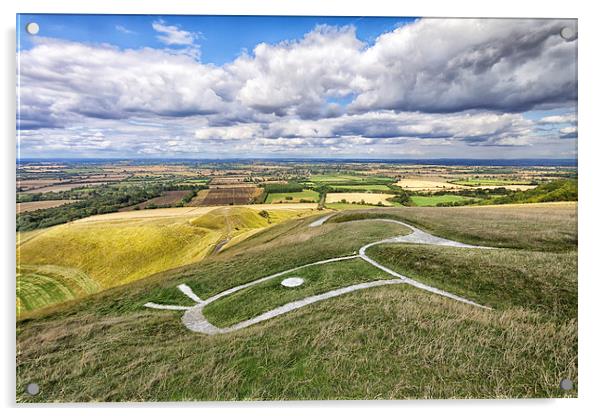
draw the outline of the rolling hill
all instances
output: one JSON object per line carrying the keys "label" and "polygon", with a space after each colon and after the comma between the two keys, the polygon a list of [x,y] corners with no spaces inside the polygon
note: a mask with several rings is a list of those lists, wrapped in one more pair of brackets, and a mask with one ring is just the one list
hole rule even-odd
{"label": "rolling hill", "polygon": [[[576,203],[447,208],[378,208],[337,214],[322,226],[308,227],[317,217],[291,219],[256,232],[215,255],[80,299],[26,314],[17,324],[17,400],[21,402],[43,401],[94,401],[259,400],[547,397],[576,396],[577,388],[566,393],[558,388],[559,379],[570,378],[578,387],[577,344]],[[471,295],[475,301],[493,306],[493,310],[480,309],[406,285],[370,288],[320,302],[229,334],[207,335],[191,332],[181,323],[182,311],[145,309],[145,302],[189,306],[193,303],[176,288],[184,283],[202,299],[270,274],[332,257],[354,255],[363,244],[408,232],[408,228],[392,223],[359,220],[381,217],[401,219],[437,234],[468,243],[495,246],[497,251],[406,245],[375,246],[373,253],[394,270]],[[311,286],[292,288],[281,297],[279,285],[267,284],[245,289],[215,304],[211,313],[216,322],[229,323],[303,295]],[[379,271],[354,268],[358,275],[349,274],[350,264],[342,262],[308,269],[301,275],[315,284],[330,288],[336,279],[358,281]],[[260,220],[245,212],[236,213],[230,224],[248,225]],[[39,396],[26,396],[24,386],[34,378],[42,387]],[[522,293],[516,297],[517,283]]]}
{"label": "rolling hill", "polygon": [[[18,289],[18,313],[75,298],[146,277],[152,274],[201,260],[226,243],[230,245],[237,243],[258,230],[278,223],[286,219],[310,214],[313,210],[300,208],[280,209],[267,205],[268,209],[241,207],[170,209],[135,211],[92,217],[42,230],[26,233],[18,239],[17,254],[18,264],[22,271],[17,275]],[[81,281],[83,290],[65,289],[63,282]],[[77,274],[77,279],[65,278]]]}

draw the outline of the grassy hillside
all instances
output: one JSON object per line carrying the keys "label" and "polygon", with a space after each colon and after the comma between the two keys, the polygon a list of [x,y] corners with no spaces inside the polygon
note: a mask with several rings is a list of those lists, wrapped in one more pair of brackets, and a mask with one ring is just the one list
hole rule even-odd
{"label": "grassy hillside", "polygon": [[82,297],[99,291],[101,288],[99,284],[84,273],[74,269],[56,266],[22,266],[17,268],[17,289],[16,287],[17,311],[18,315],[26,311],[30,311],[57,303]]}
{"label": "grassy hillside", "polygon": [[[137,280],[155,273],[200,260],[214,251],[216,245],[234,238],[238,242],[243,240],[246,234],[296,216],[306,214],[312,211],[294,210],[264,210],[241,207],[228,207],[200,210],[198,217],[195,210],[186,209],[178,211],[181,215],[171,215],[171,210],[158,210],[154,212],[126,213],[92,218],[55,227],[21,237],[17,248],[18,264],[22,267],[37,268],[51,266],[65,267],[89,278],[94,282],[96,290],[83,291],[88,293]],[[64,291],[57,291],[53,285],[62,285],[60,278],[51,284],[46,281],[55,275],[48,275],[45,280],[27,279],[21,287],[19,295],[26,310],[78,297],[79,291],[70,296]],[[47,301],[36,300],[47,288],[50,292],[44,297]],[[18,284],[26,275],[18,275]]]}
{"label": "grassy hillside", "polygon": [[[417,279],[443,284],[447,267],[458,267],[447,284],[453,289],[470,295],[478,302],[493,304],[495,310],[483,310],[404,285],[374,288],[327,300],[230,334],[208,336],[189,331],[181,324],[181,311],[157,311],[142,307],[148,301],[190,306],[191,302],[175,288],[186,282],[201,298],[288,268],[331,257],[354,254],[364,243],[407,232],[405,228],[392,223],[342,221],[313,228],[307,227],[313,217],[284,222],[253,234],[247,239],[200,262],[174,269],[73,302],[30,313],[17,324],[17,401],[147,400],[324,399],[479,398],[575,396],[577,391],[562,392],[557,385],[562,377],[577,383],[577,326],[573,300],[576,296],[574,252],[576,248],[575,203],[499,207],[374,209],[341,214],[368,217],[374,215],[403,216],[449,237],[483,244],[514,247],[481,255],[460,255],[453,249],[391,246],[396,251],[380,253],[391,266],[415,274]],[[258,292],[241,293],[237,299],[222,298],[222,310],[245,316],[283,302],[267,284],[265,296]],[[339,276],[333,267],[309,271],[307,277],[327,285]],[[551,276],[567,276],[547,283],[542,268],[559,261],[563,264]],[[39,396],[25,395],[24,386],[33,379],[42,386]],[[397,253],[409,253],[409,260],[403,260]],[[546,252],[530,261],[543,247]]]}
{"label": "grassy hillside", "polygon": [[471,244],[510,248],[531,249],[539,251],[562,250],[577,247],[577,202],[555,202],[553,203],[501,205],[484,206],[377,208],[365,210],[344,211],[331,218],[328,222],[340,222],[349,220],[384,216],[400,219],[436,235]]}

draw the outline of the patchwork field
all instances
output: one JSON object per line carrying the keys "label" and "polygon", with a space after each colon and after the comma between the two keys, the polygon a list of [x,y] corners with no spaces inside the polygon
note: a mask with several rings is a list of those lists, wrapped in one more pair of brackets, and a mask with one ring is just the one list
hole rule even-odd
{"label": "patchwork field", "polygon": [[387,199],[394,197],[390,194],[376,193],[362,193],[356,192],[354,193],[328,193],[326,196],[326,203],[328,204],[340,202],[346,202],[350,203],[354,202],[360,204],[364,202],[365,204],[376,205],[380,203],[385,206],[393,206],[394,204]]}
{"label": "patchwork field", "polygon": [[[340,212],[320,227],[308,227],[317,217],[291,219],[263,229],[214,256],[85,298],[80,301],[32,312],[17,324],[17,402],[101,400],[105,401],[366,399],[575,397],[578,389],[577,355],[576,272],[577,229],[575,203],[447,208],[377,208]],[[239,331],[212,336],[191,332],[181,323],[182,311],[149,309],[141,306],[148,302],[188,306],[193,303],[176,288],[184,283],[202,299],[270,274],[331,257],[356,255],[364,244],[408,232],[406,227],[391,223],[355,220],[384,217],[402,219],[436,235],[467,243],[500,247],[497,251],[393,244],[373,247],[367,251],[398,272],[464,295],[494,310],[482,309],[402,284],[358,291],[313,304]],[[380,273],[366,265],[361,266],[349,264],[329,264],[293,273],[307,279],[308,285],[285,289],[271,281],[218,300],[207,313],[214,323],[230,323],[302,297]],[[265,220],[240,212],[232,214],[231,227]],[[38,396],[24,394],[24,386],[34,378],[42,388]],[[566,393],[557,387],[561,378],[573,379],[576,388]],[[201,226],[225,227],[215,218],[198,219]]]}
{"label": "patchwork field", "polygon": [[263,192],[260,188],[253,186],[245,186],[241,187],[235,186],[230,187],[226,186],[210,188],[202,200],[198,195],[195,203],[203,206],[222,205],[234,205],[249,204]]}
{"label": "patchwork field", "polygon": [[16,211],[17,213],[34,211],[42,209],[50,208],[67,204],[77,202],[76,200],[49,200],[45,201],[39,201],[16,203]]}

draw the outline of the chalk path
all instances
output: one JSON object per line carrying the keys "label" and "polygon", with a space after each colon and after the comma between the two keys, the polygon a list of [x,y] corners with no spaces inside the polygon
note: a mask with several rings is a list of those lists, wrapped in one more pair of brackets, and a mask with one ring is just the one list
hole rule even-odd
{"label": "chalk path", "polygon": [[[465,298],[417,281],[396,272],[377,262],[366,254],[366,249],[379,244],[404,243],[436,245],[468,248],[491,249],[490,247],[476,246],[462,243],[434,236],[413,226],[398,220],[388,219],[367,219],[359,221],[379,221],[395,223],[407,227],[411,230],[410,234],[385,239],[367,244],[361,247],[358,255],[340,257],[318,261],[279,272],[223,291],[205,300],[200,299],[189,286],[182,284],[177,288],[197,304],[193,306],[167,305],[148,302],[144,306],[155,309],[174,310],[185,310],[182,321],[185,326],[192,331],[211,335],[232,332],[298,309],[307,305],[355,291],[379,286],[395,284],[407,284],[417,288],[481,308],[492,309]],[[224,328],[217,327],[210,323],[203,315],[203,310],[205,306],[219,299],[244,289],[306,267],[351,259],[359,258],[387,273],[396,279],[380,280],[352,285],[311,296],[285,304],[252,318]],[[316,227],[321,225],[335,214],[330,214],[311,223],[308,227]]]}

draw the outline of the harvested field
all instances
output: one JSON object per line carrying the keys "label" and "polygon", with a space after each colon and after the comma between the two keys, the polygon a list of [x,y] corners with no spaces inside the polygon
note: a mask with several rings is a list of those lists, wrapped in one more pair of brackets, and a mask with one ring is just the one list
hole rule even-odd
{"label": "harvested field", "polygon": [[260,188],[252,186],[245,187],[222,187],[209,189],[209,191],[200,204],[210,206],[215,205],[234,205],[247,204],[253,202],[254,199],[261,195],[262,191]]}
{"label": "harvested field", "polygon": [[185,206],[197,207],[198,206],[203,206],[203,201],[208,194],[210,190],[205,189],[197,191],[197,195]]}
{"label": "harvested field", "polygon": [[20,190],[22,192],[29,191],[35,189],[46,187],[52,185],[62,183],[56,179],[34,179],[32,180],[25,180],[17,181],[17,190]]}
{"label": "harvested field", "polygon": [[111,182],[102,181],[104,182],[98,182],[76,183],[69,183],[54,185],[47,186],[42,188],[31,189],[26,191],[20,193],[37,193],[56,192],[67,191],[71,189],[77,188],[86,187],[98,186],[106,184]]}
{"label": "harvested field", "polygon": [[326,203],[335,203],[344,201],[350,202],[361,203],[362,200],[365,204],[377,205],[379,202],[386,206],[393,206],[393,203],[392,203],[386,199],[394,197],[390,194],[376,193],[329,193],[326,197]]}
{"label": "harvested field", "polygon": [[440,190],[447,189],[445,190],[462,189],[470,189],[470,187],[466,186],[448,183],[443,180],[438,181],[438,180],[408,179],[402,179],[395,183],[395,185],[404,189],[415,191],[427,191]]}
{"label": "harvested field", "polygon": [[77,200],[50,200],[46,201],[40,201],[17,203],[16,206],[16,210],[17,214],[27,212],[50,208],[60,206],[66,204],[77,202]]}

